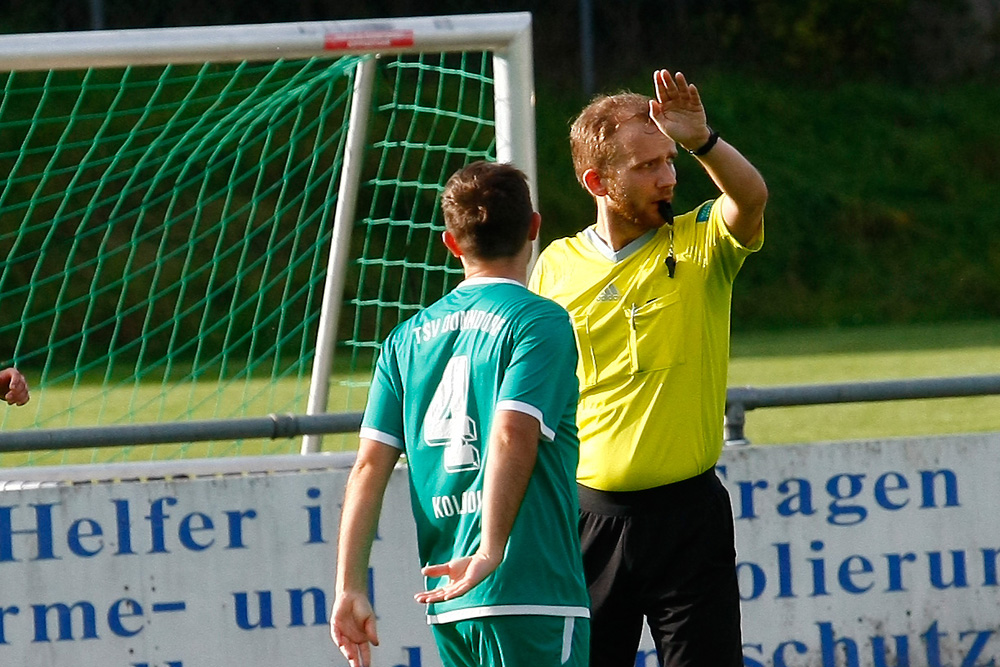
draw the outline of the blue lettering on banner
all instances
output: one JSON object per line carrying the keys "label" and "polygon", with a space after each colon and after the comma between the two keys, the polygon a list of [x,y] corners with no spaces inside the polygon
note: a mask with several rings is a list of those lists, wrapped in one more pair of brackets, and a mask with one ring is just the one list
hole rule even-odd
{"label": "blue lettering on banner", "polygon": [[403,649],[407,654],[406,662],[404,663],[394,665],[393,667],[422,667],[421,654],[421,647],[417,646],[412,647],[403,647]]}
{"label": "blue lettering on banner", "polygon": [[961,589],[974,587],[993,588],[998,586],[998,567],[1000,563],[1000,548],[979,548],[978,552],[959,549],[943,552],[939,551],[892,553],[884,553],[874,556],[854,554],[830,563],[822,554],[826,544],[820,540],[812,540],[807,547],[814,557],[807,557],[801,546],[788,543],[773,543],[775,559],[768,567],[749,561],[739,561],[737,565],[742,601],[757,600],[770,590],[775,598],[820,597],[842,592],[859,596],[872,592],[892,593],[906,592],[915,581],[926,581],[936,590]]}
{"label": "blue lettering on banner", "polygon": [[[903,474],[895,471],[884,472],[876,477],[863,473],[841,473],[831,476],[822,487],[826,493],[826,522],[831,525],[844,527],[856,525],[866,521],[871,510],[900,511],[916,502],[917,509],[960,508],[958,481],[955,471],[947,469],[918,471],[919,483],[916,488],[911,488],[912,481]],[[767,508],[771,508],[778,517],[811,516],[820,511],[816,504],[821,501],[812,481],[804,478],[787,478],[774,485],[766,479],[744,480],[728,480],[728,467],[720,464],[717,469],[721,476],[736,487],[732,496],[736,521],[761,519]]]}
{"label": "blue lettering on banner", "polygon": [[[70,641],[78,639],[99,639],[98,612],[93,602],[82,600],[71,604],[60,602],[30,605],[33,631],[33,642]],[[286,594],[286,606],[280,611],[287,611],[286,627],[322,626],[329,622],[326,591],[319,587],[287,589]],[[272,591],[255,591],[252,604],[250,593],[244,592],[233,593],[236,626],[244,630],[275,628],[275,608]],[[148,622],[144,608],[138,600],[123,598],[111,603],[106,615],[108,631],[118,637],[134,637],[144,630]],[[151,603],[149,613],[158,614],[183,612],[188,608],[185,601],[168,601]],[[0,645],[7,644],[6,633],[9,618],[18,616],[21,611],[19,606],[0,607]]]}
{"label": "blue lettering on banner", "polygon": [[[816,621],[817,635],[812,645],[816,647],[821,667],[860,667],[864,665],[904,667],[919,665],[942,667],[947,664],[956,667],[983,667],[997,664],[997,651],[1000,647],[997,629],[971,630],[948,632],[940,629],[936,619],[921,633],[915,637],[907,635],[869,636],[859,639],[840,635],[830,621]],[[744,667],[787,667],[804,663],[815,664],[807,658],[810,644],[800,639],[788,639],[777,644],[773,651],[767,651],[762,644],[743,644]],[[946,642],[951,649],[946,652],[943,648]],[[960,664],[952,661],[957,657],[961,658]]]}
{"label": "blue lettering on banner", "polygon": [[[1000,546],[988,526],[972,516],[983,495],[976,478],[963,478],[939,456],[921,464],[843,465],[820,467],[761,467],[759,473],[720,464],[719,472],[730,491],[737,529],[752,534],[752,548],[738,552],[737,573],[748,618],[779,603],[795,622],[745,637],[744,660],[746,667],[918,667],[1000,667],[1000,630],[989,615],[954,614],[954,599],[968,599],[977,604],[1000,591]],[[51,652],[92,650],[96,640],[129,643],[131,667],[181,667],[182,652],[164,651],[174,662],[142,654],[141,643],[166,649],[159,631],[177,635],[173,620],[205,622],[207,592],[212,592],[211,608],[222,615],[210,622],[244,631],[245,643],[287,641],[282,634],[294,629],[303,640],[325,642],[319,650],[336,651],[325,632],[333,596],[330,573],[306,574],[307,569],[287,568],[278,581],[250,566],[236,584],[166,592],[175,582],[158,571],[179,566],[201,575],[217,566],[213,556],[225,556],[225,568],[263,561],[260,551],[271,546],[313,552],[326,562],[336,540],[334,493],[320,481],[303,483],[275,518],[269,487],[266,501],[248,500],[249,494],[206,496],[195,506],[182,485],[149,486],[137,493],[110,485],[101,495],[0,493],[0,560],[0,581],[16,582],[22,572],[65,570],[89,586],[0,587],[0,664],[40,664]],[[432,643],[415,630],[385,645],[381,662],[392,667],[422,667],[422,649],[435,665]],[[372,566],[368,572],[368,597],[381,620],[395,619],[399,595]],[[434,508],[442,517],[481,510],[478,496],[441,497]],[[934,531],[908,533],[908,525],[938,525],[943,517],[972,525],[976,530],[955,530],[957,537],[936,539]],[[403,555],[394,527],[372,565],[397,568]],[[853,534],[876,535],[882,525],[898,523],[907,529],[887,531],[907,538],[868,541]],[[639,650],[634,667],[657,665],[655,650]],[[108,581],[101,572],[122,572],[112,581],[125,587],[108,595]],[[8,658],[20,649],[31,654],[28,662]],[[289,572],[307,581],[283,579]],[[943,600],[925,600],[924,591]]]}
{"label": "blue lettering on banner", "polygon": [[[191,512],[175,519],[166,510],[178,503],[177,498],[169,496],[150,501],[144,525],[131,520],[133,507],[128,499],[111,500],[110,514],[99,517],[82,517],[70,520],[67,525],[59,526],[53,512],[62,503],[39,503],[24,507],[17,505],[0,505],[0,564],[30,560],[60,560],[72,556],[87,559],[101,555],[124,556],[168,554],[177,549],[200,553],[218,545],[225,549],[247,549],[243,534],[245,523],[258,517],[255,509],[221,511],[221,525],[215,525],[219,519],[202,512]],[[320,537],[312,532],[310,537]]]}
{"label": "blue lettering on banner", "polygon": [[[240,629],[249,631],[276,628],[274,596],[272,591],[263,590],[254,592],[255,604],[251,602],[251,595],[247,592],[238,592],[233,594],[235,619],[236,624]],[[326,593],[318,586],[304,589],[287,589],[287,606],[281,608],[281,612],[287,610],[287,627],[298,627],[308,625],[308,602],[312,602],[311,625],[324,625],[328,623]]]}
{"label": "blue lettering on banner", "polygon": [[[917,582],[927,582],[936,590],[997,586],[1000,549],[986,546],[975,551],[963,549],[891,552],[874,555],[857,553],[831,559],[824,554],[826,543],[819,538],[803,544],[784,542],[772,543],[774,558],[766,564],[744,560],[737,564],[742,601],[758,600],[769,593],[776,599],[813,598],[845,593],[856,596],[872,593],[904,592]],[[787,519],[817,515],[820,505],[826,504],[825,523],[837,527],[850,527],[863,523],[875,511],[897,512],[909,508],[920,511],[961,507],[958,475],[951,469],[920,470],[910,477],[895,470],[873,475],[866,473],[835,473],[818,486],[808,479],[790,477],[775,483],[765,479],[729,479],[727,467],[721,464],[718,469],[721,476],[736,487],[731,495],[736,521],[754,521],[770,514]],[[817,488],[826,492],[823,500]]]}
{"label": "blue lettering on banner", "polygon": [[659,664],[656,651],[654,650],[647,651],[639,650],[636,656],[634,667],[649,667],[647,666],[655,667]]}
{"label": "blue lettering on banner", "polygon": [[[321,504],[305,506],[308,517],[308,538],[305,544],[327,543],[322,534],[321,511]],[[320,489],[312,487],[307,490],[307,496],[313,500],[318,500],[321,494]]]}
{"label": "blue lettering on banner", "polygon": [[[80,639],[99,639],[101,635],[98,626],[98,611],[93,602],[81,600],[73,603],[57,602],[30,605],[33,643],[62,642]],[[141,633],[148,623],[145,610],[139,601],[129,598],[122,598],[111,603],[106,614],[107,628],[111,634],[120,637],[133,637]],[[14,617],[20,616],[21,608],[16,605],[0,607],[0,645],[8,644],[6,634],[9,619],[14,624]],[[151,603],[150,611],[154,614],[185,611],[186,603],[181,601]]]}

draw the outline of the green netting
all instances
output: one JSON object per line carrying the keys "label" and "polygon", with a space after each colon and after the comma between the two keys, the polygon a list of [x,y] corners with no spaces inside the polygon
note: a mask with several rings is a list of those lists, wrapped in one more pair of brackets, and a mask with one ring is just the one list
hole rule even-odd
{"label": "green netting", "polygon": [[[0,74],[0,259],[0,359],[18,366],[32,385],[32,401],[23,408],[0,407],[3,430],[253,416],[277,412],[305,412],[357,57],[290,61]],[[494,156],[492,60],[486,53],[414,56],[380,61],[352,248],[329,410],[359,410],[363,404],[374,351],[393,325],[453,287],[461,273],[438,241],[443,226],[435,203],[447,177],[465,162]],[[236,442],[196,445],[0,455],[0,466],[298,451],[298,441]],[[326,449],[353,446],[353,440],[328,438]]]}
{"label": "green netting", "polygon": [[[461,266],[445,249],[440,238],[444,226],[437,200],[450,174],[475,159],[496,159],[492,59],[485,52],[396,61],[381,68],[376,99],[365,178],[360,191],[357,228],[353,235],[346,296],[341,317],[338,356],[345,369],[335,379],[331,410],[362,410],[378,346],[395,325],[450,291],[462,278]],[[324,448],[342,449],[356,447],[356,436],[326,436]]]}

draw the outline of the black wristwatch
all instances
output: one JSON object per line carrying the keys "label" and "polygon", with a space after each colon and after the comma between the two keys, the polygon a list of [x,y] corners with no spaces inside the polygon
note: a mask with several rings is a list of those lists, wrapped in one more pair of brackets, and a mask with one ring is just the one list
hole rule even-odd
{"label": "black wristwatch", "polygon": [[709,127],[710,131],[710,136],[706,142],[700,147],[696,149],[687,151],[692,155],[697,156],[702,156],[708,153],[716,144],[720,137],[718,132]]}

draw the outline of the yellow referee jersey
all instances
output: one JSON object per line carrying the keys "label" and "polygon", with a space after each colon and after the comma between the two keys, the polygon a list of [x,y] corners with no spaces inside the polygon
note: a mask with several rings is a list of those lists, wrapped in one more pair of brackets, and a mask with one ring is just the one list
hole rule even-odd
{"label": "yellow referee jersey", "polygon": [[[646,489],[690,478],[715,466],[723,445],[723,425],[729,350],[730,308],[733,281],[747,255],[761,247],[763,232],[751,247],[745,247],[732,237],[722,220],[718,199],[674,219],[674,224],[649,233],[615,253],[589,228],[572,237],[556,240],[539,255],[528,287],[566,307],[572,317],[580,354],[578,368],[581,394],[577,417],[581,444],[578,482],[599,490],[622,491]],[[672,278],[668,267],[671,243],[677,263]]]}

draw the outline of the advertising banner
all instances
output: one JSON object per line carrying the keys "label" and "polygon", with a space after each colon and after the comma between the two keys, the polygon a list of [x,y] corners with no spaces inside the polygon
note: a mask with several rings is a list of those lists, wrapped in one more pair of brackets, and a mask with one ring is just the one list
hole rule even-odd
{"label": "advertising banner", "polygon": [[[0,665],[31,667],[189,667],[347,664],[329,638],[328,623],[333,594],[337,521],[348,470],[341,466],[317,467],[317,458],[301,457],[313,464],[294,471],[48,485],[5,485],[0,502]],[[973,436],[726,449],[717,471],[731,495],[736,528],[744,631],[744,660],[747,666],[983,666],[1000,664],[1000,528],[994,516],[1000,497],[1000,434]],[[405,469],[399,467],[388,486],[369,576],[382,642],[372,653],[375,667],[438,667],[440,663],[420,606],[411,597],[422,588]],[[647,633],[636,658],[636,667],[655,667],[655,655]]]}
{"label": "advertising banner", "polygon": [[[27,667],[160,667],[311,665],[346,664],[329,637],[328,617],[333,598],[337,522],[347,469],[176,480],[86,484],[0,492],[0,665]],[[420,583],[405,470],[399,469],[389,488],[370,575],[387,646],[423,646],[429,638],[420,607],[410,597]]]}
{"label": "advertising banner", "polygon": [[736,526],[744,634],[744,657],[747,667],[796,665],[964,666],[1000,664],[1000,525],[995,513],[1000,502],[1000,437],[983,436],[728,449],[718,469],[731,495]]}

